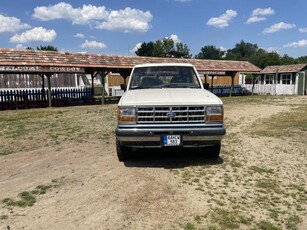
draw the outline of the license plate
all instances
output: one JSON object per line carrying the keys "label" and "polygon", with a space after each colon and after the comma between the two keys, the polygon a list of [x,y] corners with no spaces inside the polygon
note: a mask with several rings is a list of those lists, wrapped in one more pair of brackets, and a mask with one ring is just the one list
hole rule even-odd
{"label": "license plate", "polygon": [[181,143],[181,136],[179,135],[163,135],[162,137],[162,141],[164,146],[179,146]]}

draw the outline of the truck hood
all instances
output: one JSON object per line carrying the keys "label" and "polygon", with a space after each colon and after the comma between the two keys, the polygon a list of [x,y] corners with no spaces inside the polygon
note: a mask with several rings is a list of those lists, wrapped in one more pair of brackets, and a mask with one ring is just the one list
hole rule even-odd
{"label": "truck hood", "polygon": [[164,88],[160,89],[141,89],[129,90],[125,92],[120,101],[119,105],[153,105],[199,105],[218,104],[222,104],[222,101],[216,96],[210,92],[206,90],[202,89],[176,88]]}

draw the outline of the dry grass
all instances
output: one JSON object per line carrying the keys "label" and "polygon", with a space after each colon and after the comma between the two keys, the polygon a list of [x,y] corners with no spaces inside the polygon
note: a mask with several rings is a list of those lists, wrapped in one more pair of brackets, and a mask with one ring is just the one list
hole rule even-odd
{"label": "dry grass", "polygon": [[[240,109],[244,110],[245,105],[261,106],[265,105],[272,109],[281,106],[287,106],[287,112],[278,113],[268,117],[235,120],[226,116],[227,136],[223,143],[222,151],[223,165],[195,166],[184,169],[180,175],[184,184],[190,186],[200,193],[207,202],[211,214],[205,216],[201,213],[198,214],[202,221],[189,221],[197,229],[254,229],[277,230],[286,229],[293,230],[297,229],[303,217],[307,215],[307,194],[305,173],[306,167],[307,145],[302,141],[306,138],[307,124],[307,104],[300,104],[288,105],[289,97],[258,97],[249,97],[227,98],[223,100],[226,108]],[[288,155],[287,161],[281,160]]]}
{"label": "dry grass", "polygon": [[[189,192],[189,199],[197,203],[205,210],[192,213],[185,213],[185,220],[172,220],[172,226],[162,226],[166,229],[209,229],[214,230],[234,229],[295,230],[299,229],[300,224],[307,215],[307,183],[306,179],[307,155],[306,135],[307,127],[307,107],[306,98],[286,97],[256,96],[254,97],[242,97],[224,98],[227,133],[226,137],[223,141],[220,162],[208,161],[203,164],[188,165],[182,168],[155,170],[153,174],[151,169],[144,167],[128,169],[137,173],[138,180],[144,182],[147,177],[153,179],[159,178],[159,173],[166,175],[173,181],[177,181],[179,188]],[[0,112],[0,157],[10,157],[5,155],[24,152],[48,146],[56,147],[62,143],[88,143],[97,140],[108,143],[109,139],[114,137],[114,131],[116,124],[116,105],[103,106],[96,106],[8,111]],[[41,186],[30,193],[35,197],[47,188]],[[117,170],[123,170],[121,165],[115,167],[112,161],[112,174]],[[1,213],[0,220],[5,220],[10,217]],[[17,202],[9,197],[4,203]],[[255,107],[253,114],[247,111]],[[105,172],[100,178],[110,175]],[[141,198],[148,195],[139,193]],[[16,193],[11,197],[19,197]]]}
{"label": "dry grass", "polygon": [[[89,141],[92,139],[104,139],[108,138],[114,134],[115,120],[115,107],[113,106],[106,107],[96,106],[88,106],[84,107],[70,107],[62,108],[40,109],[9,111],[4,111],[0,113],[0,155],[7,155],[16,152],[33,150],[52,145],[57,145],[64,142],[74,142],[79,143],[85,141]],[[102,122],[104,125],[104,130],[99,129]]]}

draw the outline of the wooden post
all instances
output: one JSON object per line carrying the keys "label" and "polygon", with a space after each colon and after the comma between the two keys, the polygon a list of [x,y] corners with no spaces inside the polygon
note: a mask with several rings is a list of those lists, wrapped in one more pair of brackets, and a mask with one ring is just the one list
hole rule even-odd
{"label": "wooden post", "polygon": [[131,69],[121,69],[123,70],[118,70],[119,73],[124,80],[124,84],[126,85],[127,84],[126,80],[130,74],[131,73]]}
{"label": "wooden post", "polygon": [[92,85],[92,97],[94,101],[94,79],[96,75],[93,74],[95,73],[91,73],[91,77],[92,83],[91,81]]}
{"label": "wooden post", "polygon": [[50,79],[52,75],[52,74],[49,73],[44,75],[47,77],[48,89],[48,107],[52,107],[51,94],[52,96],[51,91],[51,79]]}
{"label": "wooden post", "polygon": [[254,86],[255,88],[256,75],[254,74],[252,74],[252,95],[254,95]]}
{"label": "wooden post", "polygon": [[45,104],[46,95],[45,94],[45,85],[44,78],[44,74],[39,74],[40,78],[41,76],[42,82],[42,87],[40,101],[40,106],[44,106]]}
{"label": "wooden post", "polygon": [[229,96],[231,97],[232,95],[234,84],[234,79],[236,75],[237,72],[232,72],[231,75],[231,83],[230,92]]}
{"label": "wooden post", "polygon": [[102,71],[100,71],[98,72],[101,77],[102,90],[101,95],[102,93],[101,97],[102,95],[102,101],[101,99],[102,106],[105,102],[105,78],[108,74],[108,71],[104,71],[104,72]]}

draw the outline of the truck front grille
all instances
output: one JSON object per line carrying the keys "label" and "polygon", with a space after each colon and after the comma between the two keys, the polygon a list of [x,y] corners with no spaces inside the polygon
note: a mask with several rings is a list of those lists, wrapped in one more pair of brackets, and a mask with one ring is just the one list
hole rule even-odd
{"label": "truck front grille", "polygon": [[141,124],[164,123],[205,123],[205,106],[153,106],[145,106],[143,107],[137,107],[137,123]]}

